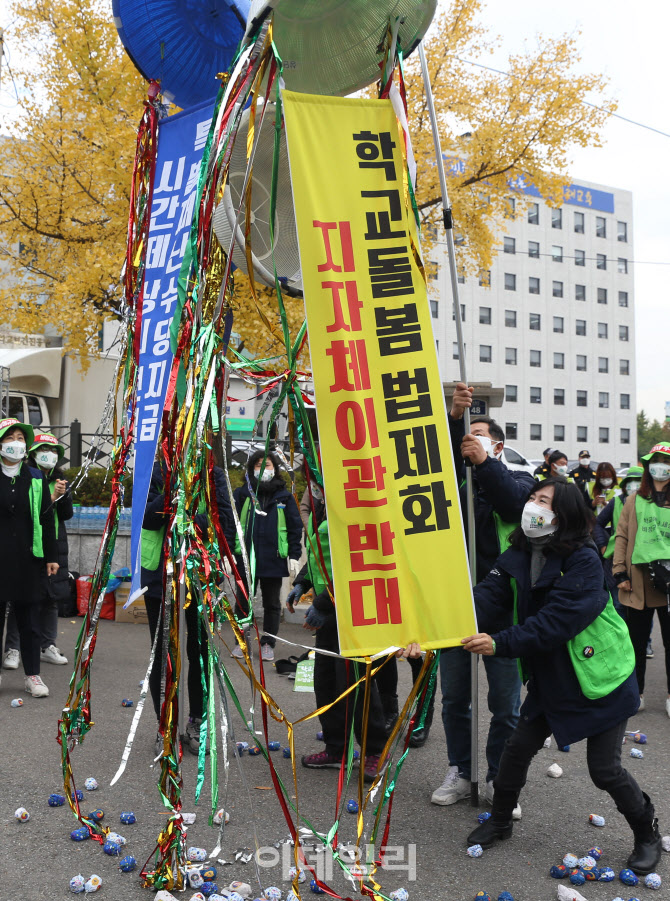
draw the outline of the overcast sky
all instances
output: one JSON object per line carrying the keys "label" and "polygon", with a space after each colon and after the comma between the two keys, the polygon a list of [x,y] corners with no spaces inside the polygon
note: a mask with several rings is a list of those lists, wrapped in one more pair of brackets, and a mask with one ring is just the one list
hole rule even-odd
{"label": "overcast sky", "polygon": [[[485,24],[504,39],[502,49],[492,60],[489,56],[483,62],[503,69],[507,53],[521,51],[524,41],[533,42],[538,33],[555,35],[582,29],[583,67],[609,76],[612,95],[619,101],[619,114],[670,134],[669,63],[670,5],[664,0],[638,0],[634,6],[622,0],[564,0],[559,4],[530,0],[491,0],[483,15]],[[587,180],[631,190],[634,198],[634,264],[636,319],[637,394],[638,410],[644,408],[652,418],[663,418],[665,400],[670,401],[669,355],[665,330],[670,322],[668,281],[670,277],[670,138],[612,118],[605,132],[604,148],[576,151],[571,174],[576,181]],[[13,90],[5,68],[0,95],[0,126],[13,107]],[[0,0],[0,27],[9,25],[7,0]],[[7,47],[10,57],[19,51],[11,45]]]}

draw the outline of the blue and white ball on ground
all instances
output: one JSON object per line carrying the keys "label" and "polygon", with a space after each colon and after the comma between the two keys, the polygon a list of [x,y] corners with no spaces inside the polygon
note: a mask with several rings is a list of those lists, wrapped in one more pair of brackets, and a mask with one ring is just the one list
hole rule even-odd
{"label": "blue and white ball on ground", "polygon": [[492,816],[491,812],[486,811],[478,814],[477,818],[478,824],[482,824],[488,820]]}
{"label": "blue and white ball on ground", "polygon": [[602,848],[596,846],[588,850],[588,856],[592,858],[596,861],[600,860],[603,854]]}
{"label": "blue and white ball on ground", "polygon": [[104,853],[110,856],[119,856],[121,846],[115,842],[108,840],[103,843],[103,849]]}
{"label": "blue and white ball on ground", "polygon": [[200,889],[202,893],[206,898],[210,898],[213,894],[218,893],[218,886],[215,882],[209,881],[204,881]]}
{"label": "blue and white ball on ground", "polygon": [[582,870],[592,869],[596,866],[597,860],[588,855],[583,857],[578,860],[578,865]]}
{"label": "blue and white ball on ground", "polygon": [[578,868],[572,872],[569,877],[569,881],[574,885],[579,886],[583,885],[586,881],[586,876],[583,870]]}
{"label": "blue and white ball on ground", "polygon": [[90,838],[90,834],[88,828],[84,826],[81,826],[72,831],[70,834],[71,839],[75,841],[82,841],[86,840]]}
{"label": "blue and white ball on ground", "polygon": [[504,891],[498,895],[497,901],[515,901],[513,896],[510,892]]}
{"label": "blue and white ball on ground", "polygon": [[93,893],[98,891],[102,884],[102,880],[100,876],[96,874],[92,874],[86,882],[83,890],[87,893]]}
{"label": "blue and white ball on ground", "polygon": [[553,865],[550,869],[549,874],[552,878],[559,879],[567,878],[569,874],[568,868],[562,864],[560,865]]}
{"label": "blue and white ball on ground", "polygon": [[85,781],[84,785],[85,789],[89,791],[93,791],[98,789],[98,784],[96,779],[92,777],[88,777]]}
{"label": "blue and white ball on ground", "polygon": [[228,901],[245,901],[244,897],[238,891],[233,891],[228,894]]}
{"label": "blue and white ball on ground", "polygon": [[600,874],[600,869],[597,867],[591,867],[593,868],[583,870],[585,876],[587,881],[598,881]]}
{"label": "blue and white ball on ground", "polygon": [[576,855],[572,853],[568,852],[563,858],[563,864],[568,868],[575,868],[578,864],[578,859]]}
{"label": "blue and white ball on ground", "polygon": [[80,893],[84,892],[85,881],[86,882],[85,878],[82,874],[78,874],[71,879],[69,883],[70,890],[74,893]]}
{"label": "blue and white ball on ground", "polygon": [[286,900],[287,901],[300,901],[300,900],[296,894],[291,890],[288,894]]}
{"label": "blue and white ball on ground", "polygon": [[602,867],[598,877],[598,881],[605,882],[612,882],[617,877],[613,869],[609,867]]}
{"label": "blue and white ball on ground", "polygon": [[476,901],[492,901],[491,896],[485,890],[481,890],[474,896]]}
{"label": "blue and white ball on ground", "polygon": [[346,808],[348,812],[353,814],[357,813],[359,809],[357,801],[352,799],[347,802]]}
{"label": "blue and white ball on ground", "polygon": [[199,869],[199,872],[204,881],[214,881],[217,876],[217,868],[214,866],[208,866]]}
{"label": "blue and white ball on ground", "polygon": [[310,883],[310,889],[313,893],[318,894],[323,894],[324,890],[320,888],[316,880],[312,879]]}
{"label": "blue and white ball on ground", "polygon": [[409,901],[409,893],[403,886],[391,892],[389,896],[392,901]]}
{"label": "blue and white ball on ground", "polygon": [[187,880],[190,888],[195,889],[199,889],[203,884],[205,880],[204,878],[198,869],[188,869],[186,875]]}
{"label": "blue and white ball on ground", "polygon": [[197,862],[201,862],[205,861],[207,857],[207,853],[205,848],[202,848],[193,846],[188,848],[187,856],[190,861]]}
{"label": "blue and white ball on ground", "polygon": [[119,865],[122,872],[131,872],[135,870],[136,866],[136,859],[131,855],[127,855],[120,860]]}
{"label": "blue and white ball on ground", "polygon": [[48,799],[48,803],[50,807],[59,807],[64,805],[65,801],[65,796],[57,793],[52,793]]}
{"label": "blue and white ball on ground", "polygon": [[288,871],[288,880],[293,881],[297,877],[300,884],[304,883],[307,877],[305,871],[294,866],[291,866]]}
{"label": "blue and white ball on ground", "polygon": [[126,825],[131,825],[136,823],[136,817],[133,811],[127,811],[125,812],[121,812],[120,816],[120,820],[121,824]]}
{"label": "blue and white ball on ground", "polygon": [[645,878],[644,882],[645,886],[651,889],[655,890],[660,889],[662,882],[660,875],[656,873],[649,873]]}
{"label": "blue and white ball on ground", "polygon": [[479,858],[483,856],[483,847],[479,844],[475,844],[472,846],[468,847],[467,852],[468,856],[472,858]]}
{"label": "blue and white ball on ground", "polygon": [[127,844],[126,838],[114,831],[110,831],[107,835],[107,840],[114,842],[119,845],[123,846]]}
{"label": "blue and white ball on ground", "polygon": [[625,868],[620,871],[619,876],[620,881],[624,884],[628,886],[635,886],[639,884],[639,880],[636,874],[630,869]]}
{"label": "blue and white ball on ground", "polygon": [[275,886],[270,886],[264,890],[263,894],[263,898],[267,901],[281,901],[282,895],[282,890]]}

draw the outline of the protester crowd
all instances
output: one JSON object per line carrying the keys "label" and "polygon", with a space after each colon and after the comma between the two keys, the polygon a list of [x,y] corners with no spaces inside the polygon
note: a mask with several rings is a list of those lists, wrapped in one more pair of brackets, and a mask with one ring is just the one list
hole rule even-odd
{"label": "protester crowd", "polygon": [[[485,847],[511,836],[531,760],[552,734],[561,747],[586,739],[589,774],[597,787],[609,793],[632,829],[635,845],[628,864],[638,875],[652,872],[660,856],[660,837],[653,802],[621,763],[621,746],[628,719],[644,708],[645,672],[655,611],[664,647],[668,694],[664,709],[670,713],[670,443],[659,443],[620,479],[609,461],[593,466],[585,449],[571,472],[565,452],[548,447],[534,476],[507,468],[504,458],[505,434],[497,422],[486,416],[473,416],[466,432],[464,416],[472,401],[472,388],[458,384],[448,419],[462,510],[466,513],[466,466],[470,469],[476,533],[465,538],[475,557],[474,598],[479,632],[440,652],[439,678],[421,682],[423,661],[420,648],[412,643],[379,665],[369,692],[347,691],[360,677],[359,668],[338,656],[337,599],[333,596],[326,497],[316,477],[306,468],[307,488],[299,506],[283,480],[279,457],[259,450],[249,458],[243,485],[230,496],[224,471],[213,467],[216,516],[205,504],[193,524],[203,537],[213,525],[226,544],[226,572],[234,559],[237,572],[235,611],[239,621],[250,622],[249,602],[259,591],[263,609],[259,656],[270,665],[280,627],[282,582],[291,576],[286,608],[305,610],[304,625],[315,640],[314,689],[325,741],[325,748],[301,757],[307,769],[340,769],[350,727],[363,750],[364,779],[371,782],[384,767],[384,750],[399,718],[398,667],[410,664],[415,685],[422,688],[410,728],[409,746],[418,749],[426,743],[439,700],[449,765],[442,782],[432,791],[431,802],[445,807],[471,797],[471,670],[473,655],[483,656],[489,715],[483,795],[492,804],[492,816],[466,838]],[[57,644],[58,597],[67,587],[68,557],[66,522],[72,515],[72,498],[58,463],[64,452],[57,439],[12,418],[0,422],[0,561],[5,578],[0,603],[0,623],[7,623],[2,666],[24,669],[26,691],[38,699],[50,693],[40,674],[40,663],[67,664]],[[142,581],[155,660],[149,684],[158,727],[156,754],[161,747],[166,512],[163,468],[155,463],[142,531]],[[207,638],[194,603],[186,608],[189,716],[184,742],[194,754],[200,749],[203,713],[203,689],[208,673]],[[254,651],[250,632],[243,630],[231,653],[237,660]]]}

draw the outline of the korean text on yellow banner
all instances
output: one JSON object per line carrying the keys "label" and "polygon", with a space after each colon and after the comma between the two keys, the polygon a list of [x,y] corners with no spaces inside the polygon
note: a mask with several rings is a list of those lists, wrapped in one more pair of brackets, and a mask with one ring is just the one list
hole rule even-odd
{"label": "korean text on yellow banner", "polygon": [[284,91],[284,110],[299,241],[333,567],[333,583],[341,653],[345,656],[372,655],[387,648],[417,642],[426,650],[458,645],[476,626],[458,491],[417,232],[408,185],[402,135],[390,101],[337,98]]}

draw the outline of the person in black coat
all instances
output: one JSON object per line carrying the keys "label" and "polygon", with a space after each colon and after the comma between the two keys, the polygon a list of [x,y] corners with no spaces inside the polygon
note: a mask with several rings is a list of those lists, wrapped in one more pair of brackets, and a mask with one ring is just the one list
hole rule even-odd
{"label": "person in black coat", "polygon": [[13,607],[19,632],[21,655],[25,675],[24,688],[35,697],[48,697],[49,691],[40,676],[40,659],[41,639],[39,598],[41,581],[45,573],[49,578],[58,572],[58,553],[55,531],[53,507],[48,486],[43,474],[26,462],[27,448],[32,444],[34,436],[32,427],[13,418],[0,420],[0,570],[3,574],[2,589],[0,596],[0,623],[4,627],[7,603]]}
{"label": "person in black coat", "polygon": [[[260,584],[264,613],[261,655],[263,660],[272,661],[274,657],[275,636],[279,629],[281,614],[280,593],[283,579],[290,574],[295,579],[300,569],[302,522],[298,507],[280,475],[279,461],[274,454],[260,450],[252,453],[247,465],[246,483],[234,490],[234,500],[244,533],[246,547],[255,584],[250,596],[255,594],[256,586]],[[247,600],[238,591],[237,614],[243,616],[248,614]],[[237,568],[246,583],[239,539],[236,545]],[[239,658],[243,656],[242,648],[235,646],[233,656]],[[257,508],[250,492],[250,486],[257,498]]]}
{"label": "person in black coat", "polygon": [[[201,668],[201,658],[207,674],[208,662],[208,639],[200,620],[196,603],[193,599],[185,611],[187,634],[186,654],[189,665],[187,683],[189,702],[189,717],[186,729],[186,741],[190,751],[196,755],[199,750],[200,730],[203,714],[203,694]],[[147,590],[144,596],[152,644],[157,630],[160,630],[156,648],[156,654],[149,680],[150,690],[157,718],[160,723],[161,709],[161,685],[163,669],[163,587],[165,575],[165,558],[161,551],[157,568],[149,568],[143,565],[141,572],[141,583]],[[162,465],[157,461],[153,468],[143,522],[143,530],[162,533],[168,522],[168,516],[165,512],[164,475]],[[228,544],[232,549],[235,533],[235,525],[225,475],[221,468],[214,466],[213,471],[217,508],[220,525]],[[202,534],[206,534],[209,526],[209,513],[203,512],[194,517],[195,526]],[[143,547],[143,563],[148,562]]]}
{"label": "person in black coat", "polygon": [[[505,438],[503,430],[492,418],[480,416],[472,419],[469,434],[465,434],[464,410],[471,405],[473,389],[460,382],[454,392],[449,421],[453,455],[460,492],[461,508],[467,535],[466,461],[471,465],[474,501],[476,572],[477,582],[486,577],[498,555],[505,549],[508,536],[519,523],[524,504],[535,483],[529,472],[509,470],[501,459]],[[442,649],[440,657],[440,672],[442,691],[442,717],[449,759],[449,769],[443,782],[432,794],[431,803],[449,805],[470,797],[471,783],[471,659],[461,647]],[[499,659],[484,661],[488,683],[488,704],[491,716],[486,748],[487,765],[485,795],[490,802],[493,796],[493,782],[505,742],[516,726],[519,714],[521,682],[514,661]],[[514,813],[517,818],[522,815],[519,807]]]}
{"label": "person in black coat", "polygon": [[583,490],[588,498],[588,493],[589,483],[596,479],[596,472],[591,465],[591,458],[589,450],[582,450],[578,456],[578,465],[569,472],[569,476],[572,478],[579,488]]}
{"label": "person in black coat", "polygon": [[[50,577],[43,571],[40,579],[39,594],[41,633],[41,662],[62,665],[69,663],[67,657],[62,654],[57,644],[59,605],[68,602],[71,594],[68,570],[68,539],[65,523],[73,517],[72,498],[63,471],[57,467],[58,460],[63,457],[64,448],[52,433],[36,433],[29,454],[29,464],[42,472],[47,481],[55,515],[58,572]],[[10,669],[18,667],[20,641],[13,608],[10,607],[5,642],[5,666]]]}
{"label": "person in black coat", "polygon": [[[525,784],[530,763],[552,732],[560,747],[587,738],[587,764],[595,786],[609,793],[633,830],[636,845],[627,865],[638,874],[650,873],[660,860],[661,844],[653,803],[621,764],[621,751],[628,718],[638,711],[639,697],[634,671],[626,675],[626,654],[622,643],[608,644],[604,633],[594,633],[593,645],[583,648],[583,658],[593,660],[601,673],[616,668],[620,659],[625,663],[612,675],[602,697],[585,696],[567,644],[600,617],[609,600],[598,553],[591,539],[592,517],[583,504],[580,489],[559,477],[542,481],[532,492],[522,514],[521,527],[512,537],[511,548],[500,556],[488,576],[475,587],[475,603],[481,632],[461,640],[466,650],[489,657],[520,659],[528,690],[516,729],[506,743],[494,785],[492,817],[468,835],[468,842],[490,847],[495,841],[512,835],[512,811]],[[514,609],[516,625],[499,627]]]}

